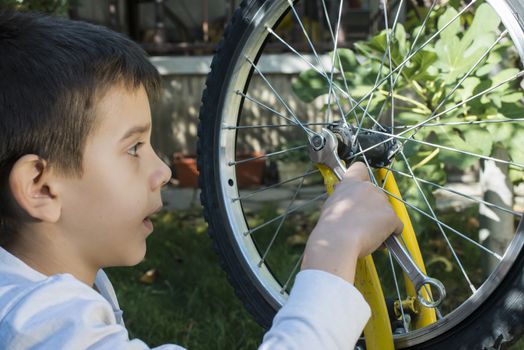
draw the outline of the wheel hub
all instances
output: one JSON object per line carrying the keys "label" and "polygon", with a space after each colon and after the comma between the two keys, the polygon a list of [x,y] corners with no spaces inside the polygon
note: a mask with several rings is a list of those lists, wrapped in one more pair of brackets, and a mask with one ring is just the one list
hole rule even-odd
{"label": "wheel hub", "polygon": [[338,142],[338,156],[347,163],[355,160],[361,160],[367,162],[371,167],[380,168],[389,165],[402,146],[396,139],[392,137],[391,129],[384,126],[375,126],[370,130],[364,130],[356,126],[341,122],[329,124],[328,129],[336,135]]}

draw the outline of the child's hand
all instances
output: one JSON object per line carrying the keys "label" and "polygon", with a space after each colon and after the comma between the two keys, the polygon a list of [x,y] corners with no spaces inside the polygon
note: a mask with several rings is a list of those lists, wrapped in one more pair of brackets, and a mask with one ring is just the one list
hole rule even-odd
{"label": "child's hand", "polygon": [[306,246],[302,269],[315,269],[329,272],[343,278],[353,284],[357,258],[370,254],[380,246],[391,233],[401,234],[403,228],[403,224],[394,212],[384,193],[374,187],[370,181],[366,167],[363,163],[355,162],[347,171],[343,180],[335,186],[335,191],[324,204],[320,218],[309,239]]}

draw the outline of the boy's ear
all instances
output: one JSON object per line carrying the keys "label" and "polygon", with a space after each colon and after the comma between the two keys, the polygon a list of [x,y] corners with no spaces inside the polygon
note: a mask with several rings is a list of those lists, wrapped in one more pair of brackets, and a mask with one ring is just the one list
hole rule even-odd
{"label": "boy's ear", "polygon": [[17,160],[12,169],[9,178],[9,184],[11,193],[19,206],[30,216],[35,219],[47,222],[57,222],[60,216],[61,210],[61,205],[56,194],[56,185],[55,178],[49,166],[48,162],[33,154],[23,156]]}

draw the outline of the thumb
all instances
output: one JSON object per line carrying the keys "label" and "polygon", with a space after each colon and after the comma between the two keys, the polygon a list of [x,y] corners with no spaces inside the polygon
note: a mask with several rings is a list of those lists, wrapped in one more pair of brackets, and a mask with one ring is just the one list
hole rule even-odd
{"label": "thumb", "polygon": [[352,164],[345,172],[343,180],[344,182],[349,180],[358,181],[370,181],[368,170],[365,164],[359,161],[357,161]]}
{"label": "thumb", "polygon": [[397,215],[395,214],[394,222],[394,226],[395,228],[393,231],[394,234],[397,235],[401,235],[403,231],[404,227],[404,225],[403,223]]}

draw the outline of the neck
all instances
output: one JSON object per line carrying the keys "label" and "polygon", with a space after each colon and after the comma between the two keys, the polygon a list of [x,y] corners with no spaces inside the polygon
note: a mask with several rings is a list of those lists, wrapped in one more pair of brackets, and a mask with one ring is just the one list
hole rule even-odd
{"label": "neck", "polygon": [[35,270],[47,276],[59,274],[68,273],[72,275],[77,279],[93,288],[98,267],[90,265],[82,261],[81,257],[69,246],[65,242],[49,239],[49,235],[42,232],[30,231],[32,232],[20,232],[15,240],[6,245],[5,249]]}

